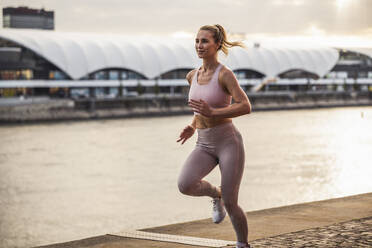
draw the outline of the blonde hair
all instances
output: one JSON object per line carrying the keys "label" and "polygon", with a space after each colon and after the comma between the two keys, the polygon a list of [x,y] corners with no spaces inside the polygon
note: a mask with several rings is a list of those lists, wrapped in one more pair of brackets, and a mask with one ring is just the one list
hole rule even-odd
{"label": "blonde hair", "polygon": [[228,48],[234,47],[235,46],[239,46],[244,48],[245,46],[242,42],[236,41],[232,42],[227,40],[227,36],[225,30],[221,25],[217,24],[213,25],[205,25],[199,28],[199,30],[204,30],[212,32],[215,43],[220,43],[218,50],[223,50],[221,51],[227,55],[228,55]]}

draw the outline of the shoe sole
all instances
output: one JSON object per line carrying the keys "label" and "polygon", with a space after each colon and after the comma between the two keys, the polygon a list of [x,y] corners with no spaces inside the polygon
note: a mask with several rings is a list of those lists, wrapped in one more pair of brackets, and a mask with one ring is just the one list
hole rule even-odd
{"label": "shoe sole", "polygon": [[216,222],[214,221],[212,221],[216,224],[218,224],[222,222],[226,216],[226,212],[225,212],[222,219],[221,220]]}

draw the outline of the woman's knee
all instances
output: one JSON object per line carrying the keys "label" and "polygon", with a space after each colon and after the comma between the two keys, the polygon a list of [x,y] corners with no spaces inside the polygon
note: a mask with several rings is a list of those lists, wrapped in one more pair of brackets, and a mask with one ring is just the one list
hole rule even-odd
{"label": "woman's knee", "polygon": [[191,183],[183,180],[178,180],[178,188],[181,193],[187,195],[191,195],[193,191],[194,186],[195,185]]}
{"label": "woman's knee", "polygon": [[237,201],[233,199],[230,197],[222,197],[223,199],[223,201],[225,208],[228,213],[231,213],[235,211],[235,209],[239,207]]}

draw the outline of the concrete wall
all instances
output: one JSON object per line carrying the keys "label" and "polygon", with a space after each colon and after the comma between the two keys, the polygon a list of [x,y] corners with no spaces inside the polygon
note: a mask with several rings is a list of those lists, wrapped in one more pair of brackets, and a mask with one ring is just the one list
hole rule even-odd
{"label": "concrete wall", "polygon": [[[4,104],[0,105],[0,123],[17,123],[41,121],[80,120],[87,119],[114,118],[156,116],[193,114],[187,104],[187,97],[180,96],[166,97],[156,97],[148,98],[142,97],[115,99],[88,99],[70,100],[72,99],[58,100],[34,101],[30,103]],[[274,110],[311,108],[330,107],[353,106],[372,106],[372,92],[282,92],[278,93],[266,92],[247,95],[253,106],[253,111]]]}

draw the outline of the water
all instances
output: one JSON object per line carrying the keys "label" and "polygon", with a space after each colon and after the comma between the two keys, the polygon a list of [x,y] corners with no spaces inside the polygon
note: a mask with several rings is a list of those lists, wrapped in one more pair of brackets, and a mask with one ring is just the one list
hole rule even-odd
{"label": "water", "polygon": [[[176,141],[180,132],[191,120],[191,116],[73,122],[50,124],[7,126],[0,127],[0,247],[26,247],[61,242],[130,229],[143,228],[210,217],[211,204],[208,198],[183,196],[177,190],[177,177],[184,161],[195,145],[196,134],[182,146]],[[242,134],[246,150],[246,165],[240,192],[240,205],[247,211],[363,193],[372,192],[372,168],[371,164],[372,146],[372,107],[355,107],[311,110],[259,112],[233,119],[234,123]],[[219,170],[215,169],[206,179],[217,185],[220,179]]]}

